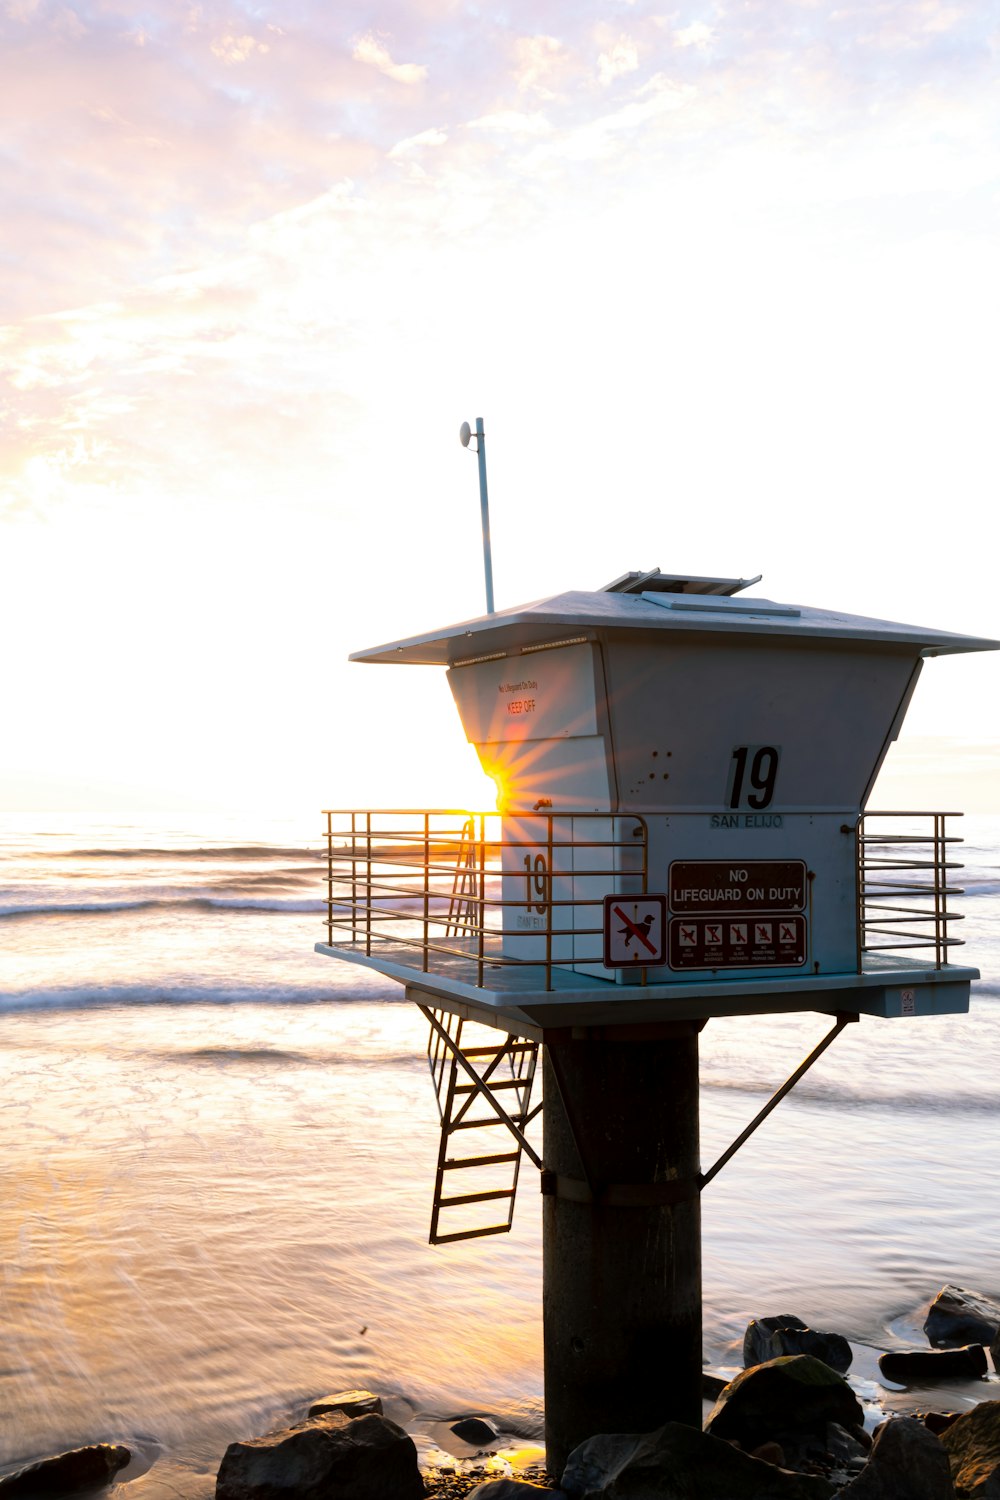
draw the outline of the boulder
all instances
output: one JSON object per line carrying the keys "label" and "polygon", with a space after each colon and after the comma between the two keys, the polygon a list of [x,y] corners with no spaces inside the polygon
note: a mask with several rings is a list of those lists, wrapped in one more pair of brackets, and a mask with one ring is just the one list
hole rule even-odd
{"label": "boulder", "polygon": [[949,1456],[954,1483],[960,1494],[982,1500],[1000,1499],[1000,1400],[982,1402],[957,1418],[941,1435],[939,1440]]}
{"label": "boulder", "polygon": [[921,1421],[932,1433],[939,1436],[953,1424],[962,1413],[956,1411],[948,1412],[941,1412],[933,1411],[916,1411],[910,1414]]}
{"label": "boulder", "polygon": [[482,1500],[531,1500],[532,1496],[544,1495],[549,1500],[565,1500],[564,1492],[556,1491],[522,1481],[504,1478],[482,1483],[470,1492],[469,1498],[478,1497]]}
{"label": "boulder", "polygon": [[467,1417],[459,1420],[451,1425],[450,1430],[464,1442],[482,1448],[493,1444],[496,1440],[498,1435],[496,1431],[489,1423],[482,1419],[474,1417]]}
{"label": "boulder", "polygon": [[370,1391],[352,1390],[329,1395],[314,1403],[309,1409],[308,1416],[312,1418],[332,1412],[339,1412],[350,1418],[370,1414],[383,1415],[382,1399]]}
{"label": "boulder", "polygon": [[848,1340],[841,1335],[811,1329],[794,1315],[779,1315],[751,1320],[744,1335],[743,1350],[744,1367],[750,1367],[784,1355],[808,1354],[822,1360],[834,1370],[843,1373],[851,1366],[852,1352]]}
{"label": "boulder", "polygon": [[986,1353],[981,1344],[971,1344],[960,1348],[896,1351],[886,1352],[878,1358],[879,1369],[886,1379],[896,1384],[905,1385],[934,1383],[939,1380],[980,1378],[986,1374],[988,1367]]}
{"label": "boulder", "polygon": [[931,1345],[953,1347],[975,1342],[990,1345],[1000,1336],[1000,1302],[981,1293],[948,1284],[943,1287],[932,1303],[923,1326],[925,1333]]}
{"label": "boulder", "polygon": [[857,1460],[865,1461],[872,1447],[872,1440],[863,1429],[851,1431],[835,1423],[827,1423],[825,1438],[826,1452],[835,1463],[845,1466]]}
{"label": "boulder", "polygon": [[827,1423],[836,1423],[850,1431],[863,1427],[864,1410],[846,1381],[823,1361],[808,1355],[780,1357],[742,1371],[724,1390],[706,1421],[705,1431],[716,1437],[736,1441],[749,1452],[770,1440],[786,1446],[786,1438],[815,1433],[825,1438]]}
{"label": "boulder", "polygon": [[859,1475],[841,1490],[841,1500],[941,1500],[956,1500],[947,1454],[940,1440],[920,1421],[912,1418],[901,1417],[888,1420],[878,1430],[867,1462]]}
{"label": "boulder", "polygon": [[0,1479],[0,1497],[4,1500],[19,1500],[45,1496],[61,1497],[77,1491],[91,1490],[107,1485],[131,1459],[130,1450],[124,1446],[101,1443],[82,1447],[28,1465]]}
{"label": "boulder", "polygon": [[218,1473],[215,1500],[425,1500],[425,1487],[418,1467],[415,1443],[401,1428],[381,1415],[367,1414],[353,1419],[335,1411],[263,1437],[232,1443],[227,1449]]}
{"label": "boulder", "polygon": [[684,1424],[670,1423],[649,1434],[599,1435],[584,1442],[571,1452],[561,1479],[562,1490],[573,1500],[721,1500],[826,1500],[835,1492],[831,1483],[818,1476],[797,1474],[750,1456],[730,1444]]}
{"label": "boulder", "polygon": [[783,1450],[779,1444],[772,1441],[763,1444],[752,1452],[750,1456],[780,1468],[786,1467],[786,1458]]}
{"label": "boulder", "polygon": [[750,1450],[756,1456],[765,1458],[770,1447],[778,1448],[782,1455],[778,1462],[782,1467],[813,1473],[818,1467],[821,1471],[830,1465],[846,1471],[863,1465],[871,1446],[871,1440],[861,1427],[848,1428],[830,1421],[794,1431],[787,1426],[780,1434],[780,1439]]}

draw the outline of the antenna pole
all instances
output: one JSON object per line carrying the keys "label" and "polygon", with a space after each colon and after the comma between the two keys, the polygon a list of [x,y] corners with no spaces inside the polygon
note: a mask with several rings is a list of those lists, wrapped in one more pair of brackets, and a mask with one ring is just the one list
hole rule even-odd
{"label": "antenna pole", "polygon": [[487,613],[494,614],[494,601],[487,482],[484,424],[482,417],[477,417],[476,425],[477,448],[480,492]]}

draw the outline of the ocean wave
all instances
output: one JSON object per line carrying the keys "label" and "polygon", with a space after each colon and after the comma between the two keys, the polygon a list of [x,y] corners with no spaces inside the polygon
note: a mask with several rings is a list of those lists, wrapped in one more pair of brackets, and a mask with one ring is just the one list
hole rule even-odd
{"label": "ocean wave", "polygon": [[149,984],[67,985],[21,990],[0,990],[0,1014],[36,1010],[61,1010],[70,1011],[129,1006],[212,1005],[296,1005],[378,1003],[408,1004],[403,987],[387,980],[380,983],[366,983],[355,991],[330,985],[309,985],[291,986],[278,984],[236,985],[208,984]]}
{"label": "ocean wave", "polygon": [[302,1052],[276,1047],[249,1046],[207,1047],[164,1049],[144,1054],[167,1062],[214,1065],[281,1066],[288,1065],[318,1067],[327,1070],[333,1067],[348,1067],[383,1066],[427,1069],[427,1059],[418,1052],[375,1052],[368,1054],[362,1051],[322,1050]]}
{"label": "ocean wave", "polygon": [[305,913],[325,912],[327,908],[327,900],[319,898],[300,899],[286,898],[236,897],[231,898],[215,897],[198,897],[176,903],[188,907],[221,910]]}
{"label": "ocean wave", "polygon": [[[902,1090],[873,1093],[849,1085],[816,1080],[796,1084],[788,1098],[818,1106],[859,1111],[905,1111],[918,1114],[928,1113],[1000,1115],[1000,1097],[992,1093],[952,1090]],[[712,1076],[709,1070],[703,1069],[700,1080],[702,1089],[768,1096],[778,1087],[780,1080]]]}
{"label": "ocean wave", "polygon": [[249,871],[239,874],[229,871],[221,872],[214,878],[206,876],[199,883],[199,889],[216,887],[227,892],[254,891],[270,888],[326,888],[327,867],[317,865],[292,871],[284,870],[269,870]]}
{"label": "ocean wave", "polygon": [[[100,916],[110,914],[156,910],[220,911],[306,914],[325,913],[329,906],[325,895],[306,897],[219,895],[166,895],[157,896],[145,895],[89,901],[68,899],[49,901],[0,903],[0,921],[65,916]],[[376,903],[380,911],[418,917],[423,913],[423,899],[417,896],[385,896]],[[430,910],[437,913],[449,906],[449,896],[432,896]],[[334,900],[334,911],[350,912],[350,904],[344,900]]]}
{"label": "ocean wave", "polygon": [[50,861],[82,859],[120,859],[239,860],[308,859],[314,861],[322,859],[325,865],[326,850],[325,845],[321,848],[249,844],[245,845],[212,846],[147,847],[143,846],[102,847],[58,850],[42,849],[30,851],[28,857]]}
{"label": "ocean wave", "polygon": [[109,914],[155,910],[223,910],[243,912],[318,914],[327,910],[327,900],[319,898],[308,899],[249,897],[215,897],[199,896],[174,898],[140,898],[133,900],[120,900],[85,902],[58,902],[0,906],[0,920],[11,920],[73,916],[101,916]]}

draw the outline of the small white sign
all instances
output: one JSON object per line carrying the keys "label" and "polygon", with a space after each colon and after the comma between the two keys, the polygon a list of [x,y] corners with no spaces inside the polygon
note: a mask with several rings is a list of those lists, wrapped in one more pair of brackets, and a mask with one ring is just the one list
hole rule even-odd
{"label": "small white sign", "polygon": [[604,898],[604,963],[606,967],[655,966],[665,963],[666,895],[646,895],[639,897],[609,896]]}
{"label": "small white sign", "polygon": [[901,989],[900,995],[901,1009],[901,1015],[916,1015],[916,994],[913,988]]}

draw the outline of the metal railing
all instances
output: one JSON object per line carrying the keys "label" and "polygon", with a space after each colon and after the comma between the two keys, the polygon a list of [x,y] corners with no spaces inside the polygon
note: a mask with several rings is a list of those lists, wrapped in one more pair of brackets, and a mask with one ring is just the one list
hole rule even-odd
{"label": "metal railing", "polygon": [[862,953],[911,949],[931,949],[938,969],[947,962],[947,949],[964,941],[949,934],[949,924],[964,919],[948,907],[949,898],[965,894],[960,887],[948,884],[949,872],[964,867],[948,857],[949,848],[963,840],[948,833],[946,819],[963,816],[959,813],[867,812],[858,822],[859,947]]}
{"label": "metal railing", "polygon": [[453,809],[435,810],[327,810],[327,943],[396,959],[423,972],[476,973],[475,984],[482,989],[487,969],[532,968],[543,971],[545,989],[551,989],[553,969],[603,964],[603,901],[605,894],[642,895],[647,891],[647,826],[640,816],[605,813],[529,813],[506,819],[502,830],[500,815]]}

